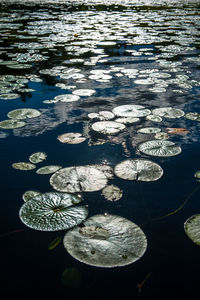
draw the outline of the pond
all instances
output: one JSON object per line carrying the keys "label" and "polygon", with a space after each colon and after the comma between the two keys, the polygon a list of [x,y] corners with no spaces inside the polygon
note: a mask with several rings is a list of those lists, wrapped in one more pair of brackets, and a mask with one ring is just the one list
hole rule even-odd
{"label": "pond", "polygon": [[198,291],[198,274],[200,243],[199,200],[200,190],[199,179],[200,77],[200,7],[198,1],[56,1],[29,1],[2,0],[0,6],[0,95],[1,117],[0,122],[1,160],[1,274],[2,292],[9,296],[43,299],[51,298],[62,299],[83,297],[94,299],[159,299],[192,298]]}

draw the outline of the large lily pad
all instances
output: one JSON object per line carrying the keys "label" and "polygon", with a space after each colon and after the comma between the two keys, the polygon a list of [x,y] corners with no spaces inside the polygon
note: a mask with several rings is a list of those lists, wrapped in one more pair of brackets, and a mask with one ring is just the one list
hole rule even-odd
{"label": "large lily pad", "polygon": [[159,115],[157,116],[164,117],[173,119],[175,118],[179,118],[183,116],[184,116],[185,113],[182,110],[171,107],[165,107],[161,108],[157,108],[152,110],[152,113],[155,115]]}
{"label": "large lily pad", "polygon": [[200,214],[195,214],[197,215],[194,215],[187,220],[186,221],[184,224],[184,229],[188,237],[195,243],[200,246]]}
{"label": "large lily pad", "polygon": [[7,119],[9,120],[4,120],[0,122],[0,128],[7,129],[11,129],[20,128],[26,125],[26,122],[13,119]]}
{"label": "large lily pad", "polygon": [[114,134],[119,132],[125,129],[125,125],[117,122],[111,121],[101,121],[99,122],[94,122],[96,123],[92,124],[92,128],[93,130],[103,134]]}
{"label": "large lily pad", "polygon": [[55,190],[63,192],[67,192],[72,193],[88,191],[88,192],[92,191],[96,191],[100,190],[106,186],[107,182],[107,177],[104,175],[105,174],[96,168],[91,166],[78,166],[76,167],[70,167],[61,169],[51,176],[50,181],[50,183]]}
{"label": "large lily pad", "polygon": [[127,265],[136,261],[142,257],[146,250],[147,246],[147,242],[145,234],[137,225],[129,220],[119,216],[107,214],[103,215],[96,215],[86,220],[83,227],[76,226],[72,230],[68,231],[64,238],[64,246],[69,254],[73,256],[76,259],[84,263],[95,266],[104,267],[114,267]]}
{"label": "large lily pad", "polygon": [[145,108],[144,106],[140,105],[120,105],[113,109],[113,113],[117,116],[124,117],[143,117],[148,115],[152,113],[151,112],[150,110]]}
{"label": "large lily pad", "polygon": [[114,169],[114,173],[119,177],[126,180],[150,181],[155,181],[161,178],[163,174],[163,169],[157,164],[149,160],[141,159],[128,159],[116,165]]}
{"label": "large lily pad", "polygon": [[21,208],[19,214],[20,218],[23,223],[29,227],[37,230],[46,231],[52,231],[65,230],[71,228],[85,220],[88,214],[88,210],[86,206],[73,206],[81,202],[81,198],[65,193],[50,192],[39,195],[24,203]]}
{"label": "large lily pad", "polygon": [[141,143],[138,147],[139,151],[145,154],[153,156],[164,157],[169,157],[177,155],[181,153],[181,147],[177,146],[176,144],[170,141],[164,140],[152,140],[145,142]]}
{"label": "large lily pad", "polygon": [[26,119],[38,117],[41,115],[40,111],[39,111],[35,109],[25,108],[21,108],[23,109],[18,109],[10,111],[7,116],[10,118],[19,120],[24,119]]}

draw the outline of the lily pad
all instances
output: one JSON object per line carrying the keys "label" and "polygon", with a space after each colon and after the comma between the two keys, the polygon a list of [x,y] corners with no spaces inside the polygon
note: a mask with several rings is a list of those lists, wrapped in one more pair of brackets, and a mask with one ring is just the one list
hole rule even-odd
{"label": "lily pad", "polygon": [[162,118],[159,116],[153,114],[149,114],[151,115],[146,116],[146,119],[150,121],[157,122],[162,122]]}
{"label": "lily pad", "polygon": [[142,257],[146,250],[147,246],[147,241],[144,232],[134,223],[129,220],[119,216],[107,214],[103,215],[96,215],[86,220],[81,228],[77,226],[67,232],[64,238],[64,246],[69,254],[73,256],[76,259],[87,264],[100,267],[114,267],[127,265],[136,261]]}
{"label": "lily pad", "polygon": [[151,112],[150,110],[145,108],[144,106],[140,105],[120,105],[113,109],[113,113],[117,116],[122,117],[144,117],[150,114],[151,114]]}
{"label": "lily pad", "polygon": [[177,155],[181,153],[181,147],[178,146],[174,143],[170,141],[164,140],[149,140],[151,141],[144,142],[140,144],[139,145],[138,147],[139,151],[145,154],[153,156],[164,157],[169,157]]}
{"label": "lily pad", "polygon": [[53,100],[54,100],[54,104],[56,102],[71,102],[78,101],[80,98],[80,96],[71,94],[65,94],[61,95],[55,96]]}
{"label": "lily pad", "polygon": [[26,191],[22,196],[22,200],[23,198],[24,202],[28,201],[33,198],[41,194],[41,192],[33,190],[30,190]]}
{"label": "lily pad", "polygon": [[156,127],[144,127],[146,128],[141,128],[137,131],[138,133],[151,134],[155,134],[161,131],[161,129]]}
{"label": "lily pad", "polygon": [[16,93],[7,93],[5,94],[0,94],[0,99],[7,100],[11,100],[16,99],[20,97],[20,95]]}
{"label": "lily pad", "polygon": [[43,175],[55,173],[57,171],[62,168],[61,166],[57,165],[48,165],[43,167],[42,167],[37,170],[36,173],[39,174]]}
{"label": "lily pad", "polygon": [[57,138],[60,142],[70,144],[78,144],[83,142],[87,139],[84,137],[83,137],[81,133],[64,133],[66,134],[59,135]]}
{"label": "lily pad", "polygon": [[117,186],[113,185],[108,185],[102,190],[102,194],[107,200],[112,201],[119,201],[117,200],[121,199],[123,193],[122,190],[120,190]]}
{"label": "lily pad", "polygon": [[47,154],[43,152],[35,152],[37,153],[33,153],[29,158],[30,162],[34,164],[37,163],[41,162],[45,160],[46,160],[47,156]]}
{"label": "lily pad", "polygon": [[106,186],[107,182],[107,177],[104,175],[105,174],[96,168],[91,166],[78,166],[76,167],[70,167],[61,169],[51,176],[50,181],[50,183],[55,190],[63,192],[75,193],[78,192],[84,192],[96,191],[100,190]]}
{"label": "lily pad", "polygon": [[7,119],[9,120],[4,120],[0,122],[0,128],[7,129],[12,129],[24,127],[26,124],[26,122],[13,119]]}
{"label": "lily pad", "polygon": [[124,124],[132,124],[136,123],[140,121],[140,119],[135,117],[122,117],[115,119],[115,122],[118,122]]}
{"label": "lily pad", "polygon": [[74,90],[72,93],[72,94],[80,96],[89,96],[93,95],[96,91],[91,89],[76,89],[78,90]]}
{"label": "lily pad", "polygon": [[92,124],[92,128],[93,130],[103,134],[114,134],[119,132],[125,129],[125,125],[117,122],[111,121],[101,121],[99,122],[94,122],[96,123]]}
{"label": "lily pad", "polygon": [[17,109],[9,112],[7,116],[12,119],[17,119],[17,120],[33,118],[38,117],[41,115],[40,111],[39,111],[35,109],[25,108],[21,108],[23,109]]}
{"label": "lily pad", "polygon": [[162,108],[157,108],[152,110],[152,112],[153,114],[158,116],[163,117],[174,119],[175,118],[179,118],[183,116],[184,116],[185,113],[182,110],[171,107],[164,107]]}
{"label": "lily pad", "polygon": [[185,114],[185,118],[190,119],[188,120],[200,121],[200,114],[196,112],[190,112]]}
{"label": "lily pad", "polygon": [[195,175],[194,173],[195,178],[200,179],[200,170],[199,170],[195,172]]}
{"label": "lily pad", "polygon": [[39,195],[24,203],[21,208],[19,214],[20,218],[23,223],[29,227],[37,230],[46,231],[52,231],[65,230],[73,227],[79,224],[86,219],[88,214],[88,210],[86,206],[73,206],[81,202],[81,198],[76,196],[65,193],[50,192]]}
{"label": "lily pad", "polygon": [[19,170],[23,170],[26,171],[35,169],[37,167],[33,164],[28,162],[16,162],[18,163],[14,163],[13,162],[12,167]]}
{"label": "lily pad", "polygon": [[190,239],[195,243],[200,246],[200,229],[199,231],[200,225],[200,214],[195,214],[197,215],[194,215],[187,220],[186,221],[184,224],[184,228],[185,232]]}
{"label": "lily pad", "polygon": [[145,182],[151,181],[155,181],[161,178],[163,174],[163,170],[158,164],[153,162],[149,160],[141,159],[129,159],[120,163],[115,166],[114,171],[115,175],[123,179],[128,180],[147,181]]}

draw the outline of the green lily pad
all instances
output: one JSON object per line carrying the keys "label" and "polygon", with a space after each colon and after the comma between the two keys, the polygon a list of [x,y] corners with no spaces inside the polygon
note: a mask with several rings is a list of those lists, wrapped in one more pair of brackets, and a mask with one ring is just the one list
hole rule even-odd
{"label": "green lily pad", "polygon": [[200,114],[196,112],[190,112],[185,114],[185,118],[189,119],[190,120],[198,121],[199,123],[200,119]]}
{"label": "green lily pad", "polygon": [[102,194],[107,200],[112,201],[117,201],[121,198],[123,194],[122,190],[120,190],[117,186],[113,185],[108,185],[102,190]]}
{"label": "green lily pad", "polygon": [[73,206],[81,202],[81,198],[76,196],[65,193],[50,192],[39,195],[24,203],[21,208],[19,212],[19,216],[22,222],[27,226],[33,229],[44,231],[52,231],[65,230],[73,227],[79,224],[86,219],[88,214],[88,210],[86,206]]}
{"label": "green lily pad", "polygon": [[200,179],[200,170],[199,170],[195,172],[194,176],[198,179]]}
{"label": "green lily pad", "polygon": [[83,227],[77,226],[67,232],[64,238],[64,246],[69,254],[73,256],[76,259],[87,264],[100,267],[114,267],[127,265],[136,261],[142,257],[146,250],[147,246],[147,241],[144,232],[134,223],[129,220],[119,216],[107,214],[103,215],[96,215],[88,219],[83,223]]}
{"label": "green lily pad", "polygon": [[102,121],[98,122],[94,122],[96,123],[92,124],[92,128],[93,130],[103,134],[114,134],[119,132],[125,129],[126,128],[125,125],[117,122],[111,121]]}
{"label": "green lily pad", "polygon": [[19,170],[23,170],[26,171],[35,169],[37,167],[33,164],[28,162],[16,162],[18,163],[14,163],[13,162],[12,167]]}
{"label": "green lily pad", "polygon": [[184,116],[185,113],[182,110],[171,107],[164,107],[162,108],[157,108],[152,110],[152,112],[153,114],[158,116],[163,117],[174,119],[175,118],[179,118],[183,116]]}
{"label": "green lily pad", "polygon": [[200,246],[200,214],[195,214],[197,215],[194,215],[187,220],[186,221],[184,224],[184,228],[185,232],[190,239],[195,243]]}
{"label": "green lily pad", "polygon": [[17,109],[9,112],[7,116],[12,119],[17,119],[17,120],[33,118],[38,117],[42,114],[38,111],[39,110],[27,108],[23,108],[21,109]]}
{"label": "green lily pad", "polygon": [[22,200],[23,198],[24,202],[28,201],[33,198],[41,194],[41,192],[33,190],[30,190],[26,191],[22,196]]}
{"label": "green lily pad", "polygon": [[144,106],[140,105],[120,105],[113,109],[113,113],[117,116],[122,117],[144,117],[150,114],[151,112],[150,110],[145,108]]}
{"label": "green lily pad", "polygon": [[83,137],[81,133],[64,133],[66,134],[59,135],[57,138],[60,142],[70,144],[78,144],[83,142],[87,139],[84,137]]}
{"label": "green lily pad", "polygon": [[71,94],[65,94],[61,95],[55,96],[53,100],[54,100],[54,104],[56,102],[71,102],[78,101],[80,98],[80,96]]}
{"label": "green lily pad", "polygon": [[146,116],[146,119],[150,121],[157,122],[162,122],[162,118],[159,116],[153,114],[149,114],[151,115]]}
{"label": "green lily pad", "polygon": [[78,90],[74,90],[72,93],[72,94],[80,96],[91,96],[97,91],[90,89],[76,89]]}
{"label": "green lily pad", "polygon": [[103,172],[92,166],[79,166],[75,167],[70,167],[61,169],[51,176],[50,181],[50,183],[55,190],[62,192],[67,192],[71,193],[82,192],[87,191],[87,192],[100,190],[106,186],[107,182],[107,178],[104,174]]}
{"label": "green lily pad", "polygon": [[181,153],[181,148],[182,147],[176,146],[176,144],[170,141],[164,140],[149,140],[151,141],[144,142],[140,144],[139,145],[138,147],[139,151],[145,154],[153,156],[164,157],[169,157],[177,155]]}
{"label": "green lily pad", "polygon": [[42,167],[37,170],[36,173],[42,175],[50,174],[54,173],[63,167],[59,166],[60,165],[48,165],[43,167]]}
{"label": "green lily pad", "polygon": [[151,134],[155,134],[161,131],[161,129],[156,127],[144,127],[146,128],[141,128],[137,131],[138,133]]}
{"label": "green lily pad", "polygon": [[41,162],[45,160],[46,160],[47,156],[47,154],[43,152],[35,152],[37,153],[33,153],[29,158],[30,162],[34,164],[37,163]]}
{"label": "green lily pad", "polygon": [[20,95],[16,93],[7,93],[5,94],[0,94],[0,99],[7,100],[11,100],[16,99],[20,97]]}
{"label": "green lily pad", "polygon": [[161,178],[163,174],[163,170],[158,164],[153,162],[149,160],[141,159],[129,159],[120,163],[115,166],[114,171],[115,175],[123,179],[128,180],[147,181],[145,182],[151,181],[155,181]]}
{"label": "green lily pad", "polygon": [[0,122],[0,128],[7,129],[12,129],[24,127],[26,124],[26,122],[13,119],[7,119],[9,120],[4,120]]}

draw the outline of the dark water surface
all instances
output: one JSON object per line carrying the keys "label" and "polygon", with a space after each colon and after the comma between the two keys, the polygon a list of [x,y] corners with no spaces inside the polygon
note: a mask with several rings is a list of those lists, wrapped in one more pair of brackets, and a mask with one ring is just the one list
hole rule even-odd
{"label": "dark water surface", "polygon": [[[26,126],[12,130],[0,129],[1,147],[0,161],[1,165],[1,287],[2,295],[32,299],[69,299],[69,297],[91,299],[192,299],[199,291],[199,280],[200,248],[188,238],[184,231],[184,222],[191,216],[200,212],[198,183],[193,175],[199,168],[199,122],[182,117],[175,119],[164,118],[160,123],[141,118],[138,123],[127,126],[124,132],[105,138],[91,132],[88,114],[105,110],[110,111],[118,105],[127,104],[140,104],[151,110],[160,107],[173,107],[188,112],[200,112],[199,104],[200,92],[200,30],[199,1],[142,1],[122,2],[107,1],[100,5],[97,1],[79,2],[53,1],[57,4],[48,5],[47,1],[1,1],[0,10],[0,92],[1,120],[7,119],[7,112],[20,108],[36,108],[42,113],[40,117],[28,120]],[[22,196],[25,191],[34,189],[43,192],[54,191],[49,183],[50,175],[38,175],[35,170],[29,171],[22,171],[12,168],[13,162],[28,161],[29,156],[36,151],[47,152],[47,161],[38,164],[37,168],[50,164],[60,165],[63,167],[107,163],[113,167],[118,163],[129,158],[146,158],[158,163],[164,170],[163,178],[154,182],[146,182],[126,181],[115,176],[109,181],[123,190],[123,196],[119,201],[113,202],[107,200],[98,192],[84,193],[83,198],[89,209],[89,217],[96,214],[109,213],[124,217],[141,226],[147,238],[148,246],[144,256],[136,262],[127,266],[118,268],[99,268],[81,263],[70,256],[65,250],[61,242],[54,250],[48,250],[49,243],[57,237],[63,238],[65,232],[45,232],[29,229],[19,219],[18,212],[23,203]],[[183,148],[181,154],[170,158],[151,157],[138,152],[137,145],[144,140],[154,139],[154,135],[138,134],[137,130],[144,127],[159,127],[165,133],[167,128],[186,128],[189,132],[185,134],[170,134],[169,139]],[[82,281],[79,288],[65,287],[60,280],[64,269],[74,267],[81,273]],[[77,89],[93,89],[96,93],[90,96],[81,96],[78,101],[53,103],[54,96],[71,93]],[[85,142],[76,145],[62,144],[57,140],[57,136],[67,132],[80,132],[87,138]],[[17,93],[20,97],[10,100],[5,100],[2,95]],[[137,287],[152,271],[151,276],[145,281],[140,294]],[[166,216],[180,207],[185,201],[185,205],[176,213]],[[60,87],[58,83],[65,84],[65,90]],[[20,88],[34,89],[25,91]],[[101,76],[93,77],[94,73]]]}

